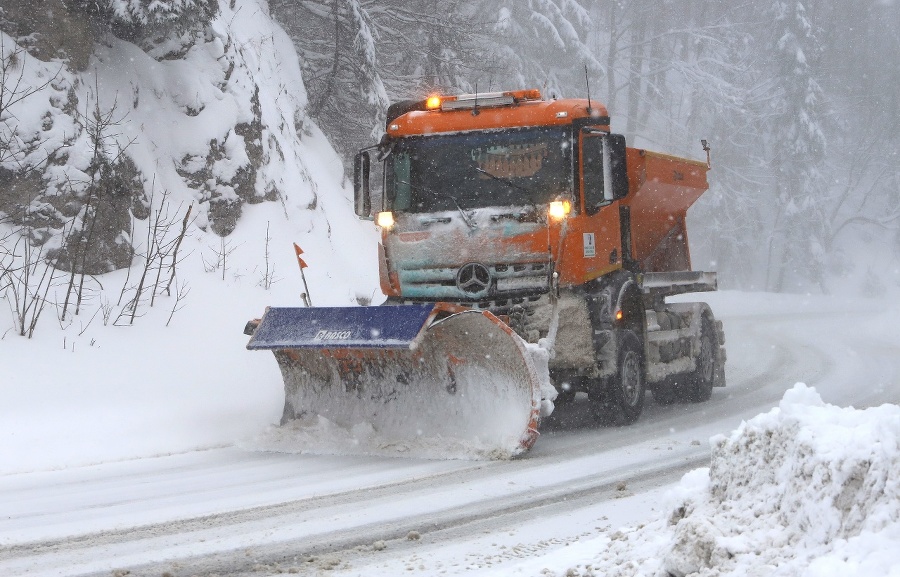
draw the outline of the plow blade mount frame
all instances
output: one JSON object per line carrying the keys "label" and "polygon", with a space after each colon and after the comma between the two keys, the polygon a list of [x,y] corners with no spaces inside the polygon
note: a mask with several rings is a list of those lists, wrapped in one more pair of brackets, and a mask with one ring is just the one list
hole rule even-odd
{"label": "plow blade mount frame", "polygon": [[267,309],[247,346],[251,350],[266,349],[270,350],[308,348],[409,348],[440,311],[432,304],[422,305],[370,307],[277,308],[271,307]]}
{"label": "plow blade mount frame", "polygon": [[[303,427],[323,426],[349,434],[348,452],[410,455],[445,458],[509,458],[527,451],[537,439],[543,377],[539,374],[528,345],[495,315],[449,304],[429,304],[326,308],[267,308],[246,348],[273,351],[284,379],[285,403],[281,426],[302,432]],[[339,448],[309,446],[301,452],[346,452]]]}

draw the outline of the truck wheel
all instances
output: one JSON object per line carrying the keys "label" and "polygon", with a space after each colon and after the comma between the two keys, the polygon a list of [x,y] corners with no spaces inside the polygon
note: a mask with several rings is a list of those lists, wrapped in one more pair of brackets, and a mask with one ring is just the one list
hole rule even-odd
{"label": "truck wheel", "polygon": [[718,337],[714,321],[709,315],[703,315],[701,322],[700,345],[700,352],[696,360],[697,366],[695,371],[689,376],[684,393],[684,400],[691,402],[704,402],[710,399],[714,384],[716,368],[716,354],[719,347]]}
{"label": "truck wheel", "polygon": [[645,367],[643,347],[641,341],[633,331],[628,330],[621,334],[618,353],[616,374],[610,378],[599,398],[592,398],[595,417],[602,424],[633,424],[642,412],[645,394]]}
{"label": "truck wheel", "polygon": [[553,401],[555,405],[566,405],[574,402],[576,396],[576,392],[573,387],[570,389],[557,389],[557,398]]}

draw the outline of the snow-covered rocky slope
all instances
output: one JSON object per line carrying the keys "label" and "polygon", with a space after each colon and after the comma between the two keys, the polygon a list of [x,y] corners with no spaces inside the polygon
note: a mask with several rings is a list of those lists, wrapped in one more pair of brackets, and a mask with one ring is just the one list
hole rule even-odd
{"label": "snow-covered rocky slope", "polygon": [[[269,16],[265,0],[221,1],[218,16],[196,33],[140,46],[107,33],[97,41],[79,70],[70,59],[43,61],[20,49],[11,36],[2,34],[4,53],[17,55],[9,69],[21,90],[38,89],[10,107],[0,124],[16,144],[0,169],[0,417],[0,473],[54,468],[219,445],[259,431],[281,415],[282,382],[271,355],[245,352],[244,322],[261,315],[265,306],[301,306],[304,286],[292,243],[304,249],[305,278],[314,306],[354,305],[378,298],[375,226],[356,220],[341,163],[319,128],[306,117],[306,97],[295,47]],[[47,266],[88,222],[91,202],[97,208],[97,228],[85,256],[93,259],[84,278]],[[98,152],[89,133],[97,110],[111,118]],[[176,254],[171,250],[190,208],[189,226]],[[31,339],[18,336],[23,321],[35,324]],[[108,169],[94,169],[100,154]]]}
{"label": "snow-covered rocky slope", "polygon": [[[343,251],[332,248],[338,243],[357,244],[373,240],[354,219],[340,161],[315,124],[306,115],[307,98],[295,49],[283,30],[269,17],[267,3],[259,0],[220,1],[218,15],[207,24],[182,32],[121,40],[109,30],[96,32],[86,65],[80,70],[73,58],[38,60],[6,33],[1,40],[5,56],[12,58],[6,68],[5,94],[25,96],[5,109],[0,128],[11,145],[0,161],[0,213],[5,213],[10,225],[21,226],[65,268],[78,259],[76,239],[89,245],[85,268],[91,275],[127,267],[141,256],[142,231],[161,208],[172,219],[182,216],[191,204],[192,230],[226,236],[238,228],[247,206],[267,202],[278,206],[272,213],[289,222],[298,242],[319,243],[328,250],[333,272],[344,270],[340,283],[355,284],[356,271],[342,260]],[[265,230],[245,231],[241,233],[265,236]]]}

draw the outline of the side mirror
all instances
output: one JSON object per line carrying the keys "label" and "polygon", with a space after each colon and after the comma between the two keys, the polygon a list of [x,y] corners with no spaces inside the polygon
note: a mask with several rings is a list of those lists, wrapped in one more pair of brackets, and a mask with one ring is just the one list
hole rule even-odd
{"label": "side mirror", "polygon": [[609,181],[611,188],[613,200],[623,199],[628,195],[629,189],[626,160],[626,145],[625,136],[618,134],[610,134],[604,140],[604,177],[606,180],[606,167],[608,167],[609,173]]}
{"label": "side mirror", "polygon": [[371,203],[370,180],[370,172],[371,162],[369,151],[362,151],[355,156],[354,163],[354,201],[355,212],[358,217],[364,219],[371,219]]}

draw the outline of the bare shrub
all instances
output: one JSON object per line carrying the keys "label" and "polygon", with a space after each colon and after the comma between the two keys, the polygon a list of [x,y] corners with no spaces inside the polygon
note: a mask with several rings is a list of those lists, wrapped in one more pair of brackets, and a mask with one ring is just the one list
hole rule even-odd
{"label": "bare shrub", "polygon": [[[130,285],[131,269],[120,293],[119,301],[121,308],[114,322],[117,325],[126,324],[130,325],[141,315],[140,310],[143,303],[152,308],[155,304],[156,297],[162,293],[171,294],[172,283],[176,281],[177,268],[184,256],[179,256],[179,249],[188,231],[192,206],[187,207],[182,218],[178,218],[183,206],[172,207],[169,198],[171,194],[167,191],[163,191],[158,207],[152,210],[143,251],[135,253],[143,260],[137,270],[139,274],[136,285]],[[180,309],[179,303],[187,296],[187,292],[179,290],[176,282],[176,304],[173,310]],[[168,281],[163,288],[164,272],[168,272]],[[155,202],[151,195],[151,208]],[[176,227],[180,221],[181,227]]]}

